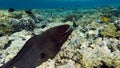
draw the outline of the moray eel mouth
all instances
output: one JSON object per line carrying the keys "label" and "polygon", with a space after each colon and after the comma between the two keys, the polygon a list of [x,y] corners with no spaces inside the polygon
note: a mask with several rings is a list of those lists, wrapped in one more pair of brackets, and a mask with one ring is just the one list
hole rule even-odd
{"label": "moray eel mouth", "polygon": [[64,32],[64,33],[61,34],[61,38],[60,38],[59,42],[65,42],[66,41],[68,37],[71,33],[73,30],[70,26],[66,28]]}

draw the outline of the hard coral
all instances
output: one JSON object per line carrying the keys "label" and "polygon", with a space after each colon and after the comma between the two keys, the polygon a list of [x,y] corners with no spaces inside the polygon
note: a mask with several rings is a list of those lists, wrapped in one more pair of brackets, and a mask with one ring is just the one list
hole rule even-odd
{"label": "hard coral", "polygon": [[72,21],[75,19],[76,20],[77,20],[77,16],[75,15],[67,15],[63,20],[63,22]]}
{"label": "hard coral", "polygon": [[12,25],[13,24],[9,25],[0,24],[0,34],[1,36],[6,35],[10,35],[12,32]]}
{"label": "hard coral", "polygon": [[[0,36],[7,35],[11,35],[14,31],[15,28],[12,26],[16,23],[12,23],[11,20],[14,19],[20,19],[21,18],[23,13],[20,11],[16,11],[12,12],[13,10],[15,10],[11,8],[9,9],[8,10],[8,11],[4,10],[5,11],[0,11]],[[10,11],[11,13],[7,12]]]}
{"label": "hard coral", "polygon": [[108,24],[104,29],[104,30],[100,32],[101,35],[107,37],[105,36],[112,37],[120,37],[120,31],[116,31],[116,28],[114,24]]}
{"label": "hard coral", "polygon": [[31,31],[35,28],[35,24],[34,20],[28,17],[24,18],[22,18],[18,20],[14,19],[10,22],[15,23],[14,25],[13,23],[13,28],[14,32],[20,31],[24,29],[24,30]]}

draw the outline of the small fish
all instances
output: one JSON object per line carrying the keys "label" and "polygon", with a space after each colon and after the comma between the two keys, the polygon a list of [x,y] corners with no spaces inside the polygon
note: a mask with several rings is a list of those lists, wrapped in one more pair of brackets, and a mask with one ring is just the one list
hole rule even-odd
{"label": "small fish", "polygon": [[36,68],[34,67],[38,66],[49,59],[49,58],[52,59],[53,59],[60,50],[60,49],[62,45],[67,39],[69,35],[70,35],[73,30],[69,25],[62,25],[54,27],[53,27],[47,30],[39,35],[37,35],[31,38],[27,41],[23,47],[14,58],[7,63],[5,64],[1,67],[0,68]]}

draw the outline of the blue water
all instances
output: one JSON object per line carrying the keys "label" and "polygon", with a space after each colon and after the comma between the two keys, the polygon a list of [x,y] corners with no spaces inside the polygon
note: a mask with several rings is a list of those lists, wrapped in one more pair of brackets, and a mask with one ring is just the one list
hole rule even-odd
{"label": "blue water", "polygon": [[19,9],[30,8],[66,8],[81,7],[87,7],[90,8],[88,7],[102,6],[110,6],[108,5],[116,6],[120,6],[120,0],[0,0],[0,8],[15,8]]}

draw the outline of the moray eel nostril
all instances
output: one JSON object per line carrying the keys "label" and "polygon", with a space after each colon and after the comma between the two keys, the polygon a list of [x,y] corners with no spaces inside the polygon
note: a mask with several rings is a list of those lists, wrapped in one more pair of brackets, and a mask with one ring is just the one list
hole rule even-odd
{"label": "moray eel nostril", "polygon": [[53,27],[47,30],[39,35],[37,35],[31,38],[27,41],[23,47],[14,58],[7,63],[5,64],[1,67],[0,68],[14,68],[12,67],[21,68],[33,68],[41,64],[49,59],[53,59],[60,50],[60,49],[62,45],[67,39],[72,32],[74,30],[68,25],[61,25],[59,26]]}

